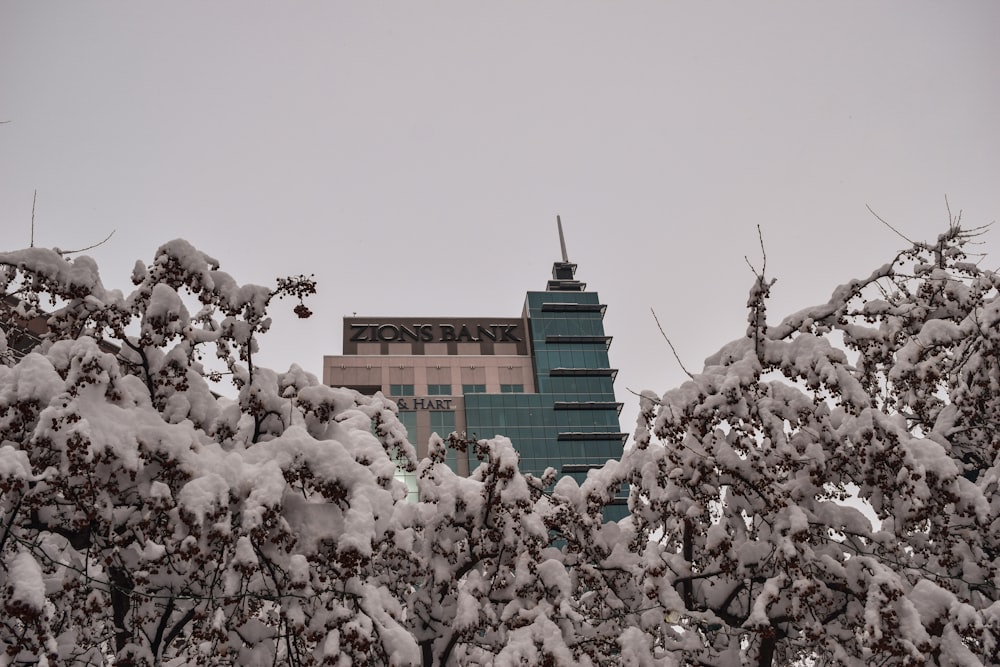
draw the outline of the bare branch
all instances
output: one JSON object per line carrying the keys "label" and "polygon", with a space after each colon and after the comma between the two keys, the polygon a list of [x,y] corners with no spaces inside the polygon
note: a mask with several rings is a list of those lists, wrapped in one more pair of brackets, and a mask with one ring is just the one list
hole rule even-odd
{"label": "bare branch", "polygon": [[763,279],[766,274],[766,266],[767,258],[760,225],[757,225],[757,228],[760,246],[761,247],[763,264],[760,272],[759,273],[745,254],[744,258],[747,264],[755,276],[763,280]]}
{"label": "bare branch", "polygon": [[950,203],[948,199],[947,195],[945,195],[945,199],[946,209],[948,213],[949,220],[949,224],[950,228],[955,229],[960,227],[962,212],[960,209],[957,216],[953,215],[950,207]]}
{"label": "bare branch", "polygon": [[656,322],[661,334],[667,343],[671,350],[680,367],[689,378],[694,379],[693,374],[688,371],[681,360],[674,346],[669,338],[666,334],[662,326],[659,321],[654,309],[651,307],[651,312]]}
{"label": "bare branch", "polygon": [[[82,252],[89,250],[104,244],[112,237],[116,230],[112,230],[103,240],[95,244],[76,250],[59,250],[60,254],[64,255]],[[30,247],[34,248],[35,219],[35,215],[37,199],[37,188],[34,192],[33,198],[31,220]]]}
{"label": "bare branch", "polygon": [[[652,400],[648,393],[638,392],[626,386],[626,391],[639,398],[646,398]],[[662,402],[659,398],[654,401],[656,405],[662,405]]]}
{"label": "bare branch", "polygon": [[106,237],[101,241],[97,243],[80,249],[74,250],[64,250],[60,251],[63,255],[82,252],[92,249],[104,244],[112,237],[116,230],[112,230],[112,232]]}
{"label": "bare branch", "polygon": [[[916,244],[912,240],[907,237],[889,223],[875,212],[871,207],[872,206],[866,204],[867,210],[879,221],[903,239],[912,245]],[[950,219],[950,212],[949,217]]]}
{"label": "bare branch", "polygon": [[766,275],[766,264],[767,262],[766,251],[762,235],[762,231],[760,226],[758,223],[757,228],[759,241],[762,253],[762,262],[763,262],[761,275],[763,276]]}

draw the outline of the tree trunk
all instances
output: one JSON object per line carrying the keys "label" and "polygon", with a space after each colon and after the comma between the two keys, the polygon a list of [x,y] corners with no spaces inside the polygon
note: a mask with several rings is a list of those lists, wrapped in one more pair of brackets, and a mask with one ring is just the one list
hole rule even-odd
{"label": "tree trunk", "polygon": [[[126,627],[126,619],[130,606],[130,592],[132,588],[132,583],[126,571],[119,567],[112,567],[110,571],[112,607],[115,630],[115,641],[116,653],[120,654],[131,639],[131,633]],[[126,667],[133,664],[131,658],[118,658],[116,664]]]}
{"label": "tree trunk", "polygon": [[776,645],[776,637],[773,633],[762,635],[761,645],[758,657],[758,667],[770,667],[773,663]]}

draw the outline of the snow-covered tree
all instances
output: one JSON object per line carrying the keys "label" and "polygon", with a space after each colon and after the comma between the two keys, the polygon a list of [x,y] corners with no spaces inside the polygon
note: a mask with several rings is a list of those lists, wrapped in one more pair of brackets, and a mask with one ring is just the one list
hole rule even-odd
{"label": "snow-covered tree", "polygon": [[[48,334],[36,350],[0,372],[0,664],[159,665],[625,665],[636,667],[771,665],[983,665],[998,664],[1000,547],[1000,276],[966,258],[977,231],[963,231],[956,222],[935,243],[917,243],[867,277],[838,287],[828,302],[767,324],[769,281],[762,271],[751,290],[747,333],[708,359],[703,372],[662,396],[644,394],[634,448],[584,480],[524,475],[509,440],[432,439],[428,459],[418,462],[391,400],[323,386],[296,365],[281,374],[255,364],[258,340],[271,324],[266,311],[275,297],[307,297],[315,287],[304,275],[279,281],[274,288],[238,284],[211,258],[179,240],[161,246],[150,265],[136,264],[131,294],[103,288],[94,261],[36,248],[0,254],[0,285],[13,314],[25,322],[47,310]],[[631,485],[631,517],[605,523],[601,512],[623,482]],[[446,447],[466,448],[480,461],[468,478],[457,476],[445,463]],[[418,472],[418,499],[411,503],[396,476],[398,462]],[[236,388],[234,399],[212,393],[214,357]]]}
{"label": "snow-covered tree", "polygon": [[[604,523],[601,512],[618,489],[597,475],[580,486],[569,476],[561,478],[549,492],[556,475],[552,469],[541,479],[519,472],[517,451],[506,437],[469,443],[453,435],[448,446],[473,449],[482,462],[467,479],[456,476],[445,463],[444,442],[432,438],[430,457],[420,464],[420,503],[411,506],[412,513],[421,515],[415,545],[423,570],[410,575],[414,588],[406,603],[413,617],[413,633],[421,645],[424,665],[492,665],[500,667],[523,665],[674,665],[673,658],[664,654],[654,656],[654,645],[641,628],[650,625],[657,628],[663,616],[658,603],[649,601],[639,583],[641,559],[628,548],[637,538],[629,523]],[[642,614],[654,608],[652,625]]]}
{"label": "snow-covered tree", "polygon": [[[270,325],[266,310],[276,296],[306,297],[315,287],[305,276],[281,280],[275,288],[237,284],[214,260],[180,240],[162,245],[150,265],[136,264],[131,294],[105,289],[93,261],[38,248],[0,254],[0,287],[18,303],[11,312],[24,322],[47,312],[49,335],[15,366],[0,369],[0,664],[158,665],[481,665],[674,664],[640,629],[663,619],[639,583],[641,558],[627,549],[639,539],[629,525],[603,524],[600,510],[615,491],[600,475],[581,486],[572,480],[537,479],[520,473],[515,447],[503,437],[471,443],[452,433],[447,444],[435,437],[429,459],[418,463],[391,401],[321,385],[297,366],[280,374],[254,364],[258,340]],[[481,463],[467,479],[445,466],[445,446],[471,448]],[[394,478],[399,460],[419,471],[418,502],[406,502],[406,487]],[[220,374],[204,365],[213,356],[220,359],[238,394],[228,399],[210,391]]]}
{"label": "snow-covered tree", "polygon": [[746,334],[709,358],[702,373],[662,396],[644,395],[635,448],[624,457],[618,476],[633,484],[632,508],[637,534],[634,551],[651,539],[663,548],[644,559],[644,583],[669,612],[658,642],[689,665],[991,665],[1000,663],[1000,493],[1000,275],[968,260],[969,245],[982,230],[964,231],[955,221],[935,243],[917,243],[869,276],[837,287],[827,303],[797,312],[774,326],[767,325],[766,308],[771,281],[758,274],[748,300],[749,324]]}
{"label": "snow-covered tree", "polygon": [[[179,240],[160,247],[151,266],[136,265],[132,294],[104,289],[93,261],[39,248],[0,254],[0,287],[20,300],[15,312],[28,320],[50,305],[48,338],[15,366],[0,371],[0,663],[113,664],[337,664],[341,661],[399,663],[416,649],[404,627],[403,610],[378,583],[376,558],[391,547],[393,512],[406,490],[394,477],[397,458],[417,463],[390,401],[323,386],[296,366],[281,374],[254,366],[257,337],[268,329],[267,307],[275,296],[303,297],[314,290],[305,277],[281,280],[275,289],[236,283],[214,260]],[[200,358],[206,347],[223,360],[239,393],[234,401],[213,394]],[[200,309],[192,315],[186,304],[194,301]]]}

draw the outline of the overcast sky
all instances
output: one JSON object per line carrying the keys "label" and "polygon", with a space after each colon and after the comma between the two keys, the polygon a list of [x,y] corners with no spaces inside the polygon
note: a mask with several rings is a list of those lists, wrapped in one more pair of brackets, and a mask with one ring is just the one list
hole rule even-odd
{"label": "overcast sky", "polygon": [[[946,227],[945,195],[969,226],[1000,218],[1000,3],[994,2],[412,2],[46,2],[7,0],[0,5],[0,122],[0,201],[5,248],[28,246],[33,192],[37,189],[35,245],[80,248],[116,232],[109,242],[89,253],[100,262],[106,286],[127,289],[132,265],[167,240],[181,236],[215,257],[238,281],[271,284],[277,275],[316,273],[320,290],[311,320],[297,321],[288,302],[276,305],[274,330],[262,340],[262,362],[282,370],[294,362],[319,375],[324,354],[340,354],[342,316],[518,316],[527,290],[543,289],[559,249],[554,217],[561,214],[578,275],[605,303],[624,430],[632,431],[636,407],[627,389],[665,391],[685,379],[650,315],[653,307],[688,367],[699,370],[704,358],[745,331],[745,299],[753,277],[743,257],[760,266],[757,225],[762,231],[774,286],[771,319],[827,299],[833,287],[883,264],[905,243],[866,211],[867,204],[910,238],[931,239]],[[1000,228],[986,238],[987,265],[1000,266]]]}

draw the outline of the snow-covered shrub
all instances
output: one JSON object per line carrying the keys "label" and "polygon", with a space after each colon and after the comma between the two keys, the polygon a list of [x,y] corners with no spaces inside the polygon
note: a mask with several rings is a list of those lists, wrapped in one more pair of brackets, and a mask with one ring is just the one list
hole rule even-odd
{"label": "snow-covered shrub", "polygon": [[[276,295],[304,296],[314,290],[308,278],[285,279],[277,289],[238,284],[210,258],[181,240],[162,245],[149,268],[137,263],[131,295],[104,288],[91,259],[71,260],[54,251],[35,248],[0,255],[4,292],[20,298],[19,314],[28,318],[50,304],[49,335],[41,346],[13,367],[0,366],[0,590],[4,613],[0,614],[0,664],[42,661],[58,664],[244,664],[321,664],[329,655],[364,662],[391,653],[386,637],[406,636],[400,605],[387,604],[373,588],[374,558],[391,538],[395,507],[406,491],[394,478],[395,459],[402,456],[415,466],[415,449],[403,438],[390,401],[323,386],[296,366],[281,374],[253,365],[258,336],[268,329],[267,306]],[[224,361],[240,394],[234,401],[213,394],[199,359],[207,346]],[[201,310],[192,315],[186,305],[193,300]]]}
{"label": "snow-covered shrub", "polygon": [[[580,483],[549,471],[541,479],[520,473],[515,443],[505,440],[434,439],[427,460],[418,461],[390,400],[323,386],[296,365],[281,374],[254,364],[258,338],[271,326],[266,310],[275,296],[305,297],[315,289],[307,277],[285,279],[275,289],[236,283],[214,260],[179,240],[161,246],[150,266],[136,264],[132,294],[104,289],[93,261],[36,248],[0,254],[0,288],[19,302],[9,311],[25,321],[48,309],[49,336],[14,366],[0,366],[0,664],[107,665],[604,665],[998,665],[1000,549],[1000,275],[967,261],[970,234],[955,224],[934,243],[916,244],[867,277],[837,287],[829,301],[768,325],[765,308],[772,282],[759,274],[750,293],[747,333],[709,358],[702,373],[662,396],[645,393],[633,448]],[[213,394],[203,356],[220,359],[238,393],[231,399]],[[631,517],[605,524],[601,513],[623,481],[631,486]],[[469,448],[480,462],[468,479],[456,476],[445,463],[445,447]],[[396,476],[398,460],[417,472],[418,501],[411,503]]]}
{"label": "snow-covered shrub", "polygon": [[[624,548],[637,537],[625,527],[602,524],[600,510],[608,491],[564,480],[547,493],[553,479],[538,480],[520,473],[515,447],[504,438],[469,443],[453,433],[447,446],[471,448],[482,463],[469,478],[458,477],[445,465],[444,442],[434,441],[430,458],[419,463],[418,502],[406,502],[406,487],[395,479],[398,460],[417,470],[415,452],[389,400],[325,386],[296,366],[281,374],[254,364],[257,340],[271,325],[266,311],[274,296],[307,297],[315,288],[304,276],[280,281],[276,289],[238,284],[214,260],[180,240],[161,246],[150,266],[136,264],[131,295],[104,288],[93,261],[36,248],[0,254],[0,289],[19,300],[13,312],[25,320],[49,310],[46,340],[14,366],[0,368],[0,663],[104,665],[407,665],[504,664],[601,665],[650,657],[654,642],[633,644],[639,560]],[[239,393],[233,400],[214,394],[202,358],[219,357]]]}
{"label": "snow-covered shrub", "polygon": [[827,303],[796,313],[769,327],[764,314],[771,282],[759,274],[750,295],[748,333],[707,359],[703,372],[661,397],[645,394],[635,448],[625,456],[620,476],[633,484],[632,506],[641,545],[652,538],[663,548],[644,563],[648,592],[673,611],[661,645],[680,654],[685,664],[726,665],[819,664],[868,665],[997,665],[1000,630],[1000,464],[1000,276],[967,260],[967,247],[976,234],[954,225],[934,243],[918,243],[866,278],[839,286]]}

